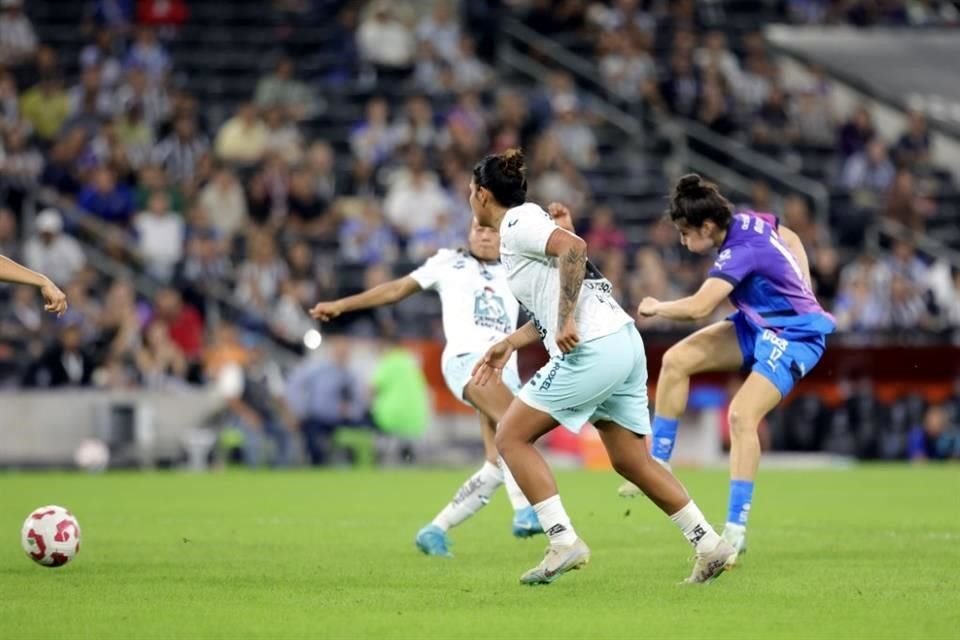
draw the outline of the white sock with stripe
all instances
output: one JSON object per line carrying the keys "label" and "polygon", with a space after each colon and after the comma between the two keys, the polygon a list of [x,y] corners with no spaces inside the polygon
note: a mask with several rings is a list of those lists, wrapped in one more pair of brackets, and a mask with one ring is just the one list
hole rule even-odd
{"label": "white sock with stripe", "polygon": [[484,465],[463,484],[452,500],[434,519],[432,523],[444,531],[456,526],[476,513],[486,505],[495,491],[503,482],[503,473],[498,466],[487,461]]}

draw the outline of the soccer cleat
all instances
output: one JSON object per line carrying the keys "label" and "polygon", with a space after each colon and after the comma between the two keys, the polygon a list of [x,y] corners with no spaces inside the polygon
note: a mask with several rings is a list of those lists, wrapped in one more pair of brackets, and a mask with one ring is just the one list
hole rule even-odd
{"label": "soccer cleat", "polygon": [[736,561],[737,553],[736,549],[726,541],[721,539],[712,551],[701,553],[697,553],[694,567],[692,573],[683,583],[688,584],[696,584],[709,582],[717,578],[726,570],[731,568]]}
{"label": "soccer cleat", "polygon": [[549,584],[568,571],[580,569],[588,563],[590,558],[590,550],[581,539],[577,539],[572,545],[562,546],[551,545],[547,548],[544,558],[537,566],[523,574],[520,579],[520,583],[529,585],[544,584]]}
{"label": "soccer cleat", "polygon": [[516,511],[512,523],[512,532],[515,537],[520,538],[528,538],[543,533],[543,530],[535,511],[531,505]]}
{"label": "soccer cleat", "polygon": [[417,548],[425,554],[430,556],[453,557],[453,554],[449,550],[450,542],[446,533],[434,524],[428,524],[421,529],[416,535],[415,542]]}
{"label": "soccer cleat", "polygon": [[741,556],[747,555],[747,547],[745,529],[726,526],[720,536],[731,545],[737,552],[737,557],[730,563],[728,568],[732,568],[737,563]]}
{"label": "soccer cleat", "polygon": [[[642,490],[632,482],[627,480],[622,483],[618,489],[618,496],[626,498],[632,498],[643,494]],[[671,471],[671,467],[669,463],[658,458],[654,457],[652,459],[666,469],[666,470]]]}

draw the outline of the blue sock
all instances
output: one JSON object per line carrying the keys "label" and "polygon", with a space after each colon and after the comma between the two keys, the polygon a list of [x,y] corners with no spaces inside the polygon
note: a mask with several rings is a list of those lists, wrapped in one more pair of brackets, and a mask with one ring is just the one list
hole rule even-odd
{"label": "blue sock", "polygon": [[754,482],[749,480],[730,480],[729,504],[727,521],[728,523],[746,526],[752,501],[752,497],[754,486]]}
{"label": "blue sock", "polygon": [[673,451],[677,435],[678,419],[666,418],[655,414],[652,428],[653,436],[652,456],[664,462],[669,462]]}

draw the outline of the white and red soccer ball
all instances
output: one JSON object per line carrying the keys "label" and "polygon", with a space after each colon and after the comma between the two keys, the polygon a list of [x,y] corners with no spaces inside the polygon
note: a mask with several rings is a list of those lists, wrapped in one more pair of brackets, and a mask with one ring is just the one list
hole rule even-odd
{"label": "white and red soccer ball", "polygon": [[29,557],[39,564],[49,567],[58,567],[67,564],[80,550],[80,528],[76,518],[65,508],[54,505],[37,508],[28,516],[22,528],[21,540],[23,549]]}

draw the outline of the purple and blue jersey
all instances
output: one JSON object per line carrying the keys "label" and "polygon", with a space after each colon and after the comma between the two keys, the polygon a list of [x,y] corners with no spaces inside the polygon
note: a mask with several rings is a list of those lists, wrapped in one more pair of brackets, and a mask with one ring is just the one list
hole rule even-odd
{"label": "purple and blue jersey", "polygon": [[785,397],[800,379],[807,375],[819,361],[825,349],[825,336],[835,330],[835,320],[820,305],[804,279],[801,266],[777,233],[778,219],[770,214],[749,212],[735,215],[728,230],[727,235],[708,277],[722,278],[734,286],[729,299],[738,311],[728,318],[733,323],[743,358],[743,366],[769,379]]}
{"label": "purple and blue jersey", "polygon": [[822,308],[804,279],[800,264],[782,241],[777,231],[778,219],[771,214],[748,212],[736,214],[733,218],[725,240],[708,276],[724,279],[733,285],[730,301],[757,329],[788,330],[792,334],[829,334],[835,330],[835,320]]}

